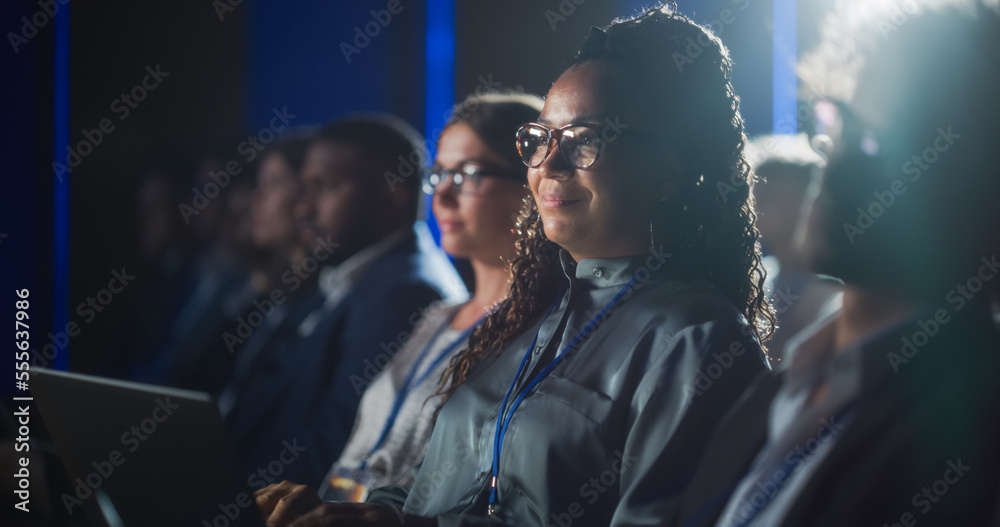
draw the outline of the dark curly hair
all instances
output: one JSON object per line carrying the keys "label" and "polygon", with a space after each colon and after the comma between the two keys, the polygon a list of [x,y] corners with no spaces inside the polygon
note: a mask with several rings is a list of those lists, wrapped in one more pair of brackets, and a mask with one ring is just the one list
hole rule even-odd
{"label": "dark curly hair", "polygon": [[[591,61],[606,63],[631,74],[646,93],[647,106],[660,128],[657,132],[680,166],[683,181],[675,194],[656,210],[653,219],[659,233],[669,232],[669,249],[686,251],[696,256],[706,277],[746,316],[760,342],[766,341],[774,330],[775,314],[763,291],[766,270],[762,267],[752,192],[754,174],[743,154],[746,138],[738,100],[730,80],[732,61],[724,44],[706,28],[677,13],[674,5],[650,9],[635,18],[616,20],[601,32],[595,29],[569,68]],[[471,336],[469,347],[453,358],[441,381],[441,393],[449,397],[487,353],[499,354],[513,338],[524,331],[552,301],[564,281],[558,259],[558,246],[547,239],[533,197],[526,197],[517,221],[517,253],[510,265],[512,273],[508,296]],[[689,49],[701,50],[687,55]]]}
{"label": "dark curly hair", "polygon": [[456,124],[467,124],[489,148],[509,163],[511,167],[521,175],[526,175],[527,169],[519,155],[513,138],[518,128],[525,122],[537,119],[543,105],[543,99],[536,95],[507,90],[508,91],[493,91],[482,94],[473,94],[454,106],[439,136],[439,141],[443,131]]}

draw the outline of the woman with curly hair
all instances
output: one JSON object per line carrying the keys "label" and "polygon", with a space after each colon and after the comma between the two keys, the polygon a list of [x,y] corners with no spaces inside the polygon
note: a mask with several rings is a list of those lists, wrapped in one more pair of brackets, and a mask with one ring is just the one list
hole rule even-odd
{"label": "woman with curly hair", "polygon": [[[763,279],[751,193],[752,173],[743,156],[743,123],[730,80],[731,59],[719,39],[669,6],[593,30],[570,67],[553,83],[538,121],[524,125],[517,134],[518,149],[528,169],[529,193],[517,221],[518,243],[508,295],[471,336],[469,347],[454,357],[441,382],[447,400],[440,410],[423,465],[410,489],[377,488],[366,505],[327,504],[310,512],[295,525],[397,523],[464,525],[499,521],[511,525],[653,525],[667,516],[671,501],[690,479],[708,436],[750,382],[769,367],[760,344],[769,335],[774,315],[761,290]],[[692,40],[703,49],[695,58],[682,55]]]}

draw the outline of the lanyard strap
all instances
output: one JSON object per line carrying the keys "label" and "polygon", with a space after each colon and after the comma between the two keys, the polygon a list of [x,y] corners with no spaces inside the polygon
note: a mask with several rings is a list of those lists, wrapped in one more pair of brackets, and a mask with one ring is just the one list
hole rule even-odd
{"label": "lanyard strap", "polygon": [[[776,486],[773,493],[764,493],[764,501],[759,506],[748,501],[744,490],[741,499],[749,503],[752,508],[747,514],[741,514],[740,508],[734,513],[735,517],[731,525],[738,527],[743,527],[751,524],[763,510],[767,508],[784,488],[786,484],[792,480],[794,474],[801,464],[812,459],[816,450],[804,456],[800,455],[789,461],[787,454],[782,463],[771,472],[766,472],[758,478],[758,483],[750,488],[755,491],[760,482],[772,482]],[[831,422],[836,422],[837,420],[846,421],[852,417],[852,413],[858,405],[858,399],[853,399],[841,407],[831,418]],[[801,442],[796,446],[801,446],[807,443],[808,439]],[[780,470],[782,477],[777,477]],[[763,480],[764,475],[769,477]]]}
{"label": "lanyard strap", "polygon": [[397,393],[389,415],[375,444],[360,465],[360,470],[364,470],[367,464],[368,458],[383,445],[396,421],[407,397],[426,380],[429,375],[446,359],[456,347],[466,340],[474,329],[480,325],[485,318],[486,314],[479,318],[476,322],[461,333],[458,338],[442,349],[418,378],[417,373],[419,367],[438,340],[441,334],[450,324],[458,310],[439,326],[417,358]]}
{"label": "lanyard strap", "polygon": [[637,276],[633,277],[598,314],[594,316],[580,333],[558,353],[556,357],[529,382],[518,394],[508,410],[507,403],[512,392],[525,367],[538,338],[542,326],[564,293],[565,287],[560,293],[543,318],[536,333],[523,358],[511,384],[507,391],[498,415],[494,440],[491,487],[489,497],[488,515],[492,516],[495,512],[500,455],[508,426],[520,404],[527,394],[543,380],[568,355],[568,351],[579,345],[591,335],[594,327],[607,313],[626,293],[632,286],[636,280]]}

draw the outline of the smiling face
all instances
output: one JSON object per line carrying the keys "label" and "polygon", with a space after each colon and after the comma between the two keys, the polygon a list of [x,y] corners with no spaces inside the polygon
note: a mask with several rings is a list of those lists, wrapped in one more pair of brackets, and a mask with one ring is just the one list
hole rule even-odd
{"label": "smiling face", "polygon": [[[476,192],[458,192],[451,182],[443,183],[435,193],[433,201],[433,210],[441,230],[441,245],[444,250],[454,256],[481,260],[494,265],[502,257],[508,260],[513,256],[515,247],[514,220],[525,194],[524,186],[514,181],[484,175]],[[485,172],[521,170],[521,167],[513,167],[484,143],[470,126],[464,123],[458,123],[447,127],[440,137],[435,165],[448,170],[455,170],[465,164],[472,164],[481,167]]]}
{"label": "smiling face", "polygon": [[[528,171],[529,186],[539,212],[546,237],[568,251],[578,261],[582,258],[610,258],[644,253],[649,245],[649,223],[654,203],[670,194],[666,171],[668,149],[640,140],[649,137],[650,124],[647,116],[628,89],[626,75],[612,66],[591,61],[575,66],[563,73],[549,91],[538,122],[550,128],[584,124],[603,128],[608,145],[593,164],[583,170],[568,164],[557,145],[539,166]],[[619,138],[613,122],[623,131]]]}

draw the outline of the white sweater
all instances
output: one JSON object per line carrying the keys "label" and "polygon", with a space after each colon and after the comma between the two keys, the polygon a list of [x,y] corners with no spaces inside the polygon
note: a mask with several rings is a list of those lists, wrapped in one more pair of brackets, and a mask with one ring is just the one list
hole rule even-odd
{"label": "white sweater", "polygon": [[[454,355],[467,347],[467,341],[456,345],[445,359],[440,362],[420,384],[411,387],[395,422],[381,446],[372,452],[391,412],[396,396],[431,339],[437,334],[437,338],[417,366],[417,376],[421,375],[442,350],[462,335],[463,331],[440,326],[447,325],[460,304],[437,303],[428,308],[400,350],[382,370],[375,375],[363,394],[352,433],[337,465],[351,469],[358,468],[367,457],[366,471],[375,478],[370,488],[392,485],[409,486],[414,480],[416,469],[423,460],[431,433],[433,416],[441,401],[441,397],[436,395],[441,375]],[[320,496],[324,495],[329,485],[329,474],[320,485]]]}

